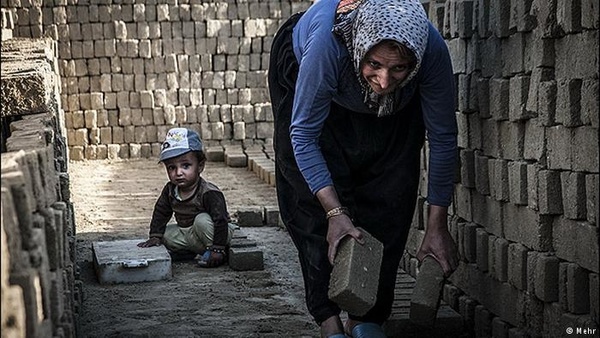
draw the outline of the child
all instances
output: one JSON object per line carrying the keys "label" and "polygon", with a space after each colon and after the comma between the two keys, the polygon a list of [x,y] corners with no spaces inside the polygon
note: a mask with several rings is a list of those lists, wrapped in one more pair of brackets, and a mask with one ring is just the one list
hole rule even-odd
{"label": "child", "polygon": [[[185,128],[174,128],[169,130],[163,143],[159,161],[164,163],[170,181],[165,185],[155,205],[150,226],[149,240],[138,244],[139,247],[149,247],[164,244],[174,257],[189,254],[200,254],[199,265],[203,267],[216,267],[222,265],[226,260],[226,249],[230,242],[235,225],[229,224],[229,217],[223,193],[213,184],[203,179],[200,175],[204,170],[206,158],[201,141],[197,133]],[[174,213],[176,224],[167,224]]]}

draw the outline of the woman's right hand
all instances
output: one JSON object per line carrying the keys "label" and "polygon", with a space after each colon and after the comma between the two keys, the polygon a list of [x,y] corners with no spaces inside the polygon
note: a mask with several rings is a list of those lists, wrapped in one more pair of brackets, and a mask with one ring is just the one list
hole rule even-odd
{"label": "woman's right hand", "polygon": [[162,239],[158,237],[152,237],[147,240],[147,241],[139,243],[138,244],[137,246],[140,247],[147,247],[158,246],[162,244]]}
{"label": "woman's right hand", "polygon": [[329,243],[328,256],[329,261],[333,265],[334,261],[340,241],[346,236],[349,235],[358,241],[361,245],[364,244],[363,235],[361,231],[354,226],[349,216],[345,214],[342,214],[329,218],[328,223],[327,242]]}

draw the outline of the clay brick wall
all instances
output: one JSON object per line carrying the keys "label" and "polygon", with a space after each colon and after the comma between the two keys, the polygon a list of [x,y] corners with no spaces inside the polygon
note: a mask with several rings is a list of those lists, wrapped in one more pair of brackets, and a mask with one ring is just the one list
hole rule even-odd
{"label": "clay brick wall", "polygon": [[[451,53],[458,91],[456,115],[459,127],[459,165],[455,174],[456,188],[452,211],[451,231],[457,242],[462,259],[460,267],[453,275],[445,288],[444,299],[462,314],[476,336],[526,336],[563,337],[568,328],[598,328],[599,309],[598,152],[599,112],[598,73],[598,0],[524,0],[514,1],[478,0],[429,1],[426,5],[431,18],[446,39]],[[406,270],[416,274],[416,251],[424,233],[426,177],[424,170],[421,196],[404,263]]]}
{"label": "clay brick wall", "polygon": [[50,39],[10,39],[2,42],[1,109],[0,114],[2,126],[1,185],[2,202],[1,207],[1,258],[2,315],[1,328],[3,337],[74,337],[76,333],[76,318],[81,299],[81,283],[77,278],[75,259],[75,229],[73,207],[70,201],[67,150],[64,134],[64,116],[59,103],[59,78],[56,66],[56,43]]}

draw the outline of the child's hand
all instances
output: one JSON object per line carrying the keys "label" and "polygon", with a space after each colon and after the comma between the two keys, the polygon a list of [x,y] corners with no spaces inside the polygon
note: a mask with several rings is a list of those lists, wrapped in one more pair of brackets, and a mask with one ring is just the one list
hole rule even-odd
{"label": "child's hand", "polygon": [[147,240],[147,241],[139,243],[138,244],[137,246],[140,247],[147,247],[158,246],[162,244],[162,239],[158,237],[152,237]]}

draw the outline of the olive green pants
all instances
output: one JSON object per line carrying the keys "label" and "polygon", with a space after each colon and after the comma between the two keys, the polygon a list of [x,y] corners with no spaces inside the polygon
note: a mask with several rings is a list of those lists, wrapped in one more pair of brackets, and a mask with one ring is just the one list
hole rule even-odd
{"label": "olive green pants", "polygon": [[[200,213],[195,217],[193,225],[187,228],[179,227],[176,223],[168,224],[163,237],[163,243],[169,250],[176,251],[190,251],[196,253],[203,253],[207,247],[213,245],[214,231],[214,224],[209,214],[207,213]],[[227,244],[230,243],[234,230],[238,228],[236,225],[230,223],[228,226],[229,227],[228,232]]]}

